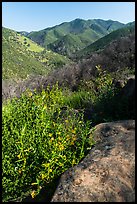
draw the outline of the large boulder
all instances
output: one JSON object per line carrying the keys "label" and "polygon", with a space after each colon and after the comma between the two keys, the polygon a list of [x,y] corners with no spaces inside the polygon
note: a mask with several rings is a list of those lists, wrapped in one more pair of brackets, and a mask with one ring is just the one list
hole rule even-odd
{"label": "large boulder", "polygon": [[61,176],[59,184],[52,198],[51,202],[109,202],[135,202],[135,120],[127,120],[125,121],[120,121],[107,123],[103,123],[96,126],[96,129],[94,133],[94,137],[96,144],[90,151],[86,157],[77,165],[69,169]]}

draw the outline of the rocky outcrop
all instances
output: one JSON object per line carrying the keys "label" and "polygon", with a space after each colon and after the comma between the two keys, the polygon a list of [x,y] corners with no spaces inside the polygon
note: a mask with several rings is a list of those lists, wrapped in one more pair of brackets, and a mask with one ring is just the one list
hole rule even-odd
{"label": "rocky outcrop", "polygon": [[55,192],[51,202],[102,202],[135,202],[135,120],[127,120],[125,121],[120,121],[116,122],[104,123],[97,125],[94,133],[94,137],[96,144],[90,151],[86,157],[77,165],[69,169],[61,176],[59,184]]}

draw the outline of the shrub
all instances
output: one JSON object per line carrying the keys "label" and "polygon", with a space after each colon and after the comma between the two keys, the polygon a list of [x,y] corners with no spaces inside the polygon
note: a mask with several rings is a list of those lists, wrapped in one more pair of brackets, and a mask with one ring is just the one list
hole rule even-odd
{"label": "shrub", "polygon": [[94,83],[95,83],[96,90],[94,100],[94,112],[92,118],[92,119],[94,122],[94,124],[102,122],[110,121],[114,119],[113,110],[114,105],[113,105],[112,101],[115,95],[116,91],[115,87],[114,86],[112,77],[107,71],[103,70],[101,66],[99,64],[96,68],[98,73]]}
{"label": "shrub", "polygon": [[83,90],[80,90],[76,92],[73,92],[65,98],[65,101],[66,105],[67,105],[72,108],[77,109],[83,109],[92,107],[92,100],[93,96],[92,92],[87,92]]}
{"label": "shrub", "polygon": [[2,170],[3,168],[2,177],[2,183],[3,187],[2,191],[3,201],[8,201],[17,200],[18,197],[23,197],[31,194],[32,198],[39,194],[41,188],[47,183],[49,183],[70,167],[78,163],[85,155],[94,143],[93,138],[88,136],[92,131],[88,122],[84,123],[82,114],[75,114],[72,109],[68,107],[63,111],[64,103],[64,97],[62,92],[56,84],[50,91],[49,86],[39,94],[34,93],[32,94],[28,89],[19,99],[15,98],[3,105],[2,112],[2,132],[3,136],[2,143]]}
{"label": "shrub", "polygon": [[92,120],[94,123],[95,124],[102,122],[108,122],[116,120],[131,119],[131,118],[134,119],[135,117],[134,111],[135,109],[134,100],[133,96],[131,97],[126,96],[126,94],[122,94],[122,89],[120,89],[113,84],[113,79],[111,75],[107,72],[102,70],[101,66],[97,66],[98,74],[98,75],[95,81],[97,92],[96,90],[96,94],[93,106],[94,106],[94,112],[92,116]]}

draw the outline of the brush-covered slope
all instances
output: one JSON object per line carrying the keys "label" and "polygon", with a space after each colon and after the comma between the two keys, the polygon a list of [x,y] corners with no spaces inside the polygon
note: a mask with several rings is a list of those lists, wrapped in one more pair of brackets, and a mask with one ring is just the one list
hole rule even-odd
{"label": "brush-covered slope", "polygon": [[[17,32],[14,31],[6,28],[2,28],[2,77],[3,79],[18,78],[18,79],[22,78],[26,78],[27,76],[28,75],[32,73],[37,74],[44,74],[47,72],[43,64],[38,61],[30,54],[28,50],[29,50],[31,46],[30,47],[25,45],[25,43],[23,46],[23,41],[19,33],[18,35]],[[37,50],[39,51],[42,49],[41,47],[37,46]],[[32,48],[34,44],[32,42]],[[30,45],[30,41],[29,39],[29,43]]]}
{"label": "brush-covered slope", "polygon": [[[125,80],[125,77],[135,74],[135,33],[130,35],[119,39],[112,42],[107,46],[102,51],[93,53],[87,58],[82,59],[78,62],[74,62],[54,71],[49,73],[49,75],[45,76],[41,76],[31,77],[24,81],[19,84],[15,89],[15,94],[12,93],[13,85],[6,85],[2,87],[3,97],[5,99],[9,98],[15,95],[19,97],[22,92],[28,87],[32,92],[34,89],[39,90],[43,87],[45,89],[49,85],[53,85],[58,81],[59,86],[68,87],[74,92],[83,89],[84,85],[86,91],[91,90],[86,93],[92,93],[92,89],[95,85],[94,83],[96,79],[97,75],[97,70],[96,66],[100,65],[102,70],[106,71],[110,73],[119,80]],[[81,99],[86,96],[84,92]],[[78,101],[76,95],[76,107]]]}
{"label": "brush-covered slope", "polygon": [[75,57],[79,58],[84,57],[86,57],[92,53],[92,52],[99,51],[103,50],[105,47],[106,46],[113,41],[122,38],[120,37],[125,37],[129,35],[134,33],[135,31],[135,24],[134,22],[132,23],[128,23],[125,27],[118,29],[103,37],[98,40],[85,48],[79,51],[75,54]]}
{"label": "brush-covered slope", "polygon": [[20,79],[24,79],[29,75],[33,74],[34,75],[44,75],[48,73],[50,69],[55,68],[64,64],[69,61],[68,60],[68,59],[56,53],[50,52],[52,51],[47,51],[42,47],[37,44],[28,38],[23,36],[15,31],[6,28],[2,28],[2,78],[4,79],[8,79],[12,78],[16,79],[16,78]]}
{"label": "brush-covered slope", "polygon": [[55,52],[59,53],[63,55],[71,56],[71,52],[72,53],[80,49],[82,48],[80,47],[84,47],[84,42],[83,44],[77,35],[68,34],[68,35],[63,36],[62,38],[56,41],[55,42],[48,45],[48,49],[50,49]]}
{"label": "brush-covered slope", "polygon": [[[47,28],[43,30],[35,32],[31,32],[26,36],[28,37],[40,45],[46,48],[48,47],[54,51],[56,51],[60,53],[64,53],[64,45],[66,49],[67,51],[68,45],[70,43],[69,47],[73,47],[73,48],[69,49],[74,52],[94,42],[100,38],[108,34],[114,30],[115,30],[124,26],[124,24],[116,21],[108,20],[107,21],[99,19],[87,20],[80,19],[76,19],[70,22],[66,22],[59,25],[53,27]],[[77,46],[74,48],[71,44],[73,40]],[[68,39],[63,37],[66,36],[69,35]],[[65,40],[64,44],[62,42]],[[70,37],[70,33],[71,35],[71,40]]]}

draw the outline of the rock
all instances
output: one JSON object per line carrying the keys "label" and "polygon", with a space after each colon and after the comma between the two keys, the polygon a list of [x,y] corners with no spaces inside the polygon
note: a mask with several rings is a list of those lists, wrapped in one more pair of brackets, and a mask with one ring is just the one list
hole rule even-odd
{"label": "rock", "polygon": [[135,78],[131,77],[130,77],[127,82],[126,84],[121,90],[118,95],[117,100],[118,101],[124,101],[120,104],[123,104],[123,107],[125,107],[125,113],[127,113],[129,118],[131,119],[135,119]]}
{"label": "rock", "polygon": [[62,175],[60,179],[59,184],[50,202],[135,202],[135,120],[127,120],[125,121],[120,121],[107,123],[103,123],[96,126],[96,129],[94,133],[94,137],[96,144],[90,151],[86,157],[77,165],[69,169]]}
{"label": "rock", "polygon": [[135,100],[135,78],[129,78],[126,85],[124,86],[120,94],[125,96],[129,98],[129,97]]}

